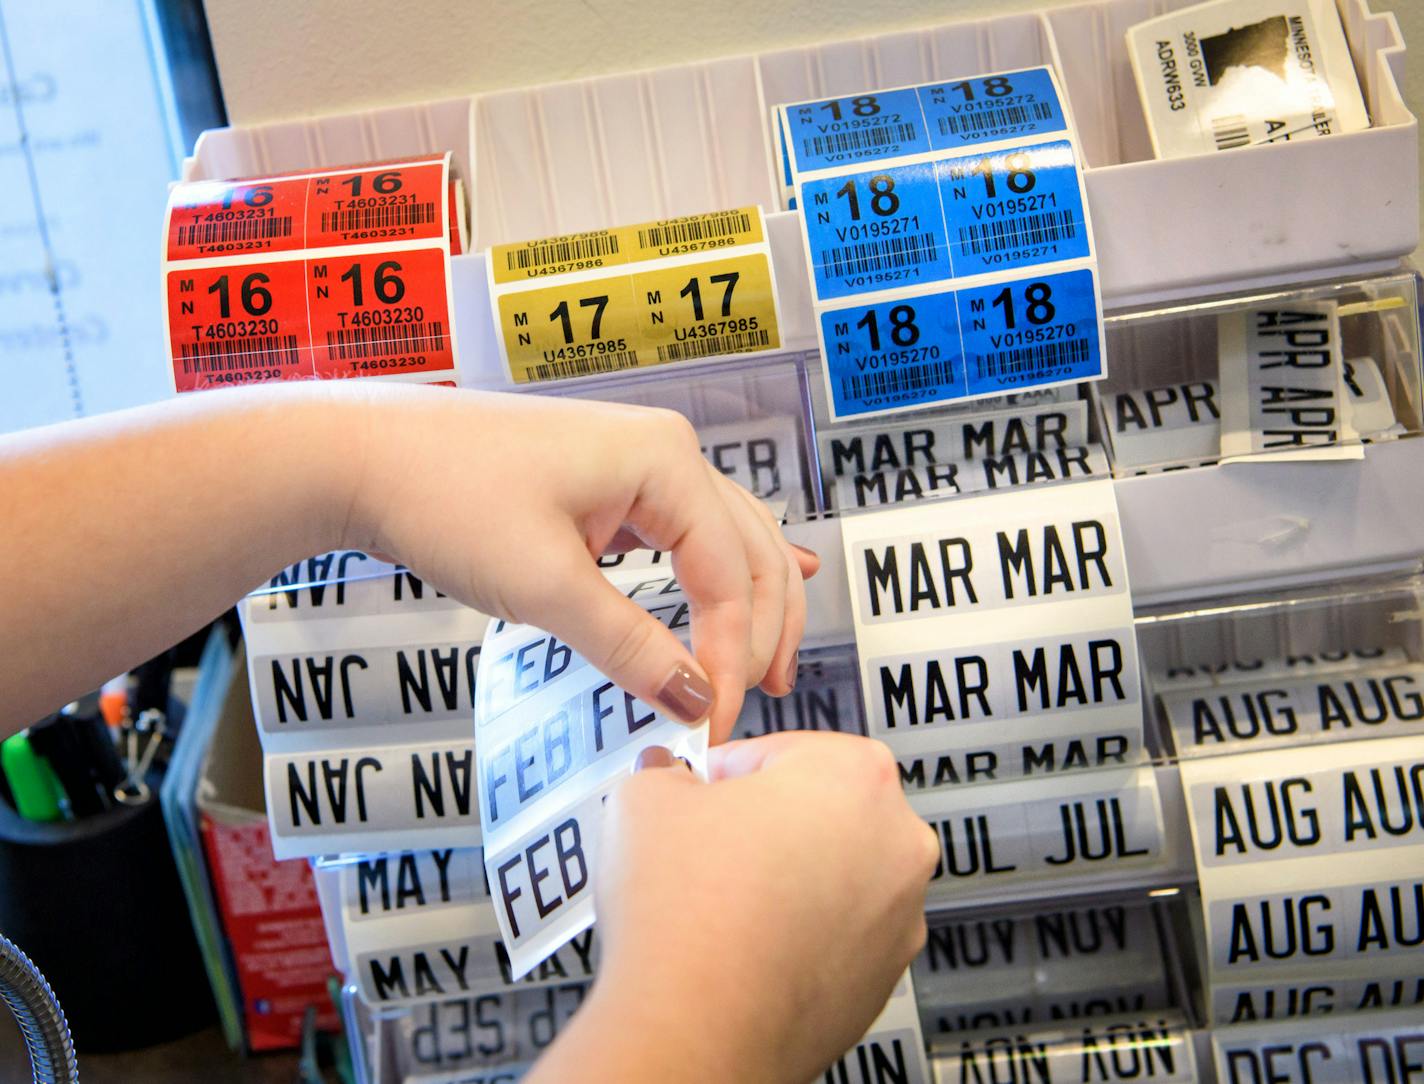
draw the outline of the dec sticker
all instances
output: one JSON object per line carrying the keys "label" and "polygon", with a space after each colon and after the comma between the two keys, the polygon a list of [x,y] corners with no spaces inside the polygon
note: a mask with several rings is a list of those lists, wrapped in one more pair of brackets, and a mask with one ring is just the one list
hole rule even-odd
{"label": "dec sticker", "polygon": [[450,318],[450,254],[462,250],[461,194],[448,155],[243,181],[196,182],[176,186],[169,203],[164,264],[166,318],[176,391],[183,392],[231,384],[290,379],[385,376],[447,384],[457,373],[454,333]]}
{"label": "dec sticker", "polygon": [[775,350],[781,347],[774,276],[759,209],[751,208],[492,248],[487,258],[496,326],[514,383],[542,382],[729,355]]}
{"label": "dec sticker", "polygon": [[833,418],[936,405],[945,401],[1004,393],[1023,387],[1059,384],[1101,377],[1104,371],[1097,280],[1092,268],[1081,269],[842,307],[827,307],[820,312],[819,326]]}

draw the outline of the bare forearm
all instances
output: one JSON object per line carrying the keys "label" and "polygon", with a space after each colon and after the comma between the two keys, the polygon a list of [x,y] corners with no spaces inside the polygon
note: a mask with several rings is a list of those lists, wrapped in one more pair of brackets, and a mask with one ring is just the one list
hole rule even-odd
{"label": "bare forearm", "polygon": [[0,736],[10,733],[192,633],[285,564],[338,544],[358,462],[342,470],[341,446],[364,417],[357,392],[312,386],[224,391],[0,438],[0,541],[11,563],[10,585],[0,599]]}

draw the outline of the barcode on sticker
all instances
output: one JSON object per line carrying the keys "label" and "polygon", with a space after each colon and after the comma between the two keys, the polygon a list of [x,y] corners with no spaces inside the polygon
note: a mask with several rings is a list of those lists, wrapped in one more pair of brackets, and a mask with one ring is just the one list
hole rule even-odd
{"label": "barcode on sticker", "polygon": [[873,151],[913,141],[917,138],[917,128],[912,124],[901,123],[893,125],[802,137],[803,155],[816,157]]}
{"label": "barcode on sticker", "polygon": [[1211,122],[1213,139],[1217,150],[1235,149],[1249,145],[1251,141],[1246,119],[1240,113],[1212,118]]}
{"label": "barcode on sticker", "polygon": [[322,233],[338,232],[343,233],[397,227],[425,225],[436,221],[438,211],[434,201],[408,204],[350,208],[334,211],[322,211],[320,218],[320,229]]}
{"label": "barcode on sticker", "polygon": [[863,242],[821,250],[819,263],[828,277],[841,278],[935,262],[938,258],[938,248],[933,233],[924,233],[911,237],[894,237],[881,241]]}
{"label": "barcode on sticker", "polygon": [[178,226],[178,245],[184,247],[196,245],[205,246],[258,241],[267,241],[290,237],[293,230],[293,219],[290,215],[271,218],[253,218],[182,225]]}
{"label": "barcode on sticker", "polygon": [[276,335],[197,343],[180,343],[180,357],[185,374],[298,365],[300,361],[297,336],[293,335]]}
{"label": "barcode on sticker", "polygon": [[1091,350],[1086,339],[1072,339],[1004,350],[973,356],[979,379],[1049,372],[1061,366],[1081,365],[1089,360]]}
{"label": "barcode on sticker", "polygon": [[681,361],[727,354],[741,353],[768,348],[770,341],[769,333],[763,329],[718,337],[712,337],[665,345],[657,348],[659,361]]}
{"label": "barcode on sticker", "polygon": [[445,349],[446,339],[444,325],[439,321],[397,324],[376,327],[343,329],[328,332],[326,338],[328,350],[339,360],[359,359],[405,352],[437,352]]}
{"label": "barcode on sticker", "polygon": [[981,224],[973,223],[958,227],[959,244],[975,255],[1007,251],[1018,247],[1046,244],[1073,239],[1078,236],[1076,215],[1068,209],[1052,212],[1028,214],[1012,220],[997,220]]}
{"label": "barcode on sticker", "polygon": [[540,363],[529,367],[536,380],[559,379],[613,372],[638,367],[639,359],[636,351],[621,351],[590,358]]}
{"label": "barcode on sticker", "polygon": [[937,117],[940,134],[945,137],[977,134],[1051,120],[1056,116],[1054,104],[1047,102],[1037,102],[1029,105],[1014,105],[961,114],[944,114]]}
{"label": "barcode on sticker", "polygon": [[639,248],[644,250],[689,244],[749,232],[753,225],[749,214],[738,210],[641,228],[637,230]]}
{"label": "barcode on sticker", "polygon": [[533,244],[506,252],[507,270],[512,271],[525,271],[537,268],[605,258],[619,253],[618,237],[611,234],[599,234]]}
{"label": "barcode on sticker", "polygon": [[842,396],[846,398],[861,399],[876,397],[895,396],[937,388],[955,381],[952,362],[946,361],[937,361],[929,363],[861,374],[846,374],[841,377]]}

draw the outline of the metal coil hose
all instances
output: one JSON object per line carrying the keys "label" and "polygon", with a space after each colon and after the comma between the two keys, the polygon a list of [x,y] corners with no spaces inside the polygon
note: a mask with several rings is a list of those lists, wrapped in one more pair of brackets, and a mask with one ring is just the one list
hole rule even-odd
{"label": "metal coil hose", "polygon": [[76,1057],[65,1016],[46,979],[25,954],[4,936],[0,934],[0,996],[9,1007],[20,1027],[30,1058],[35,1084],[78,1084],[78,1071]]}

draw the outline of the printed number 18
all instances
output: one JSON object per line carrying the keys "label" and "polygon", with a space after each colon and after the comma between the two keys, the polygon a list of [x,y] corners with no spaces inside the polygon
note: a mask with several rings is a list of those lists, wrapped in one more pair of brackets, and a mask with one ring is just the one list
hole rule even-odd
{"label": "printed number 18", "polygon": [[[890,338],[895,345],[904,348],[912,346],[918,341],[920,333],[915,320],[916,313],[914,308],[906,303],[890,308],[889,313]],[[867,310],[864,316],[856,323],[855,327],[866,329],[872,351],[879,351],[881,347],[881,340],[877,309],[872,308]]]}
{"label": "printed number 18", "polygon": [[[1041,325],[1051,322],[1056,314],[1056,309],[1051,300],[1052,290],[1048,282],[1036,281],[1028,285],[1024,290],[1023,299],[1027,304],[1025,315],[1031,325]],[[992,299],[992,306],[1002,310],[1004,325],[1008,330],[1016,327],[1015,307],[1012,287],[1007,286]]]}

